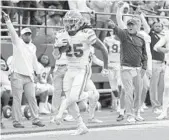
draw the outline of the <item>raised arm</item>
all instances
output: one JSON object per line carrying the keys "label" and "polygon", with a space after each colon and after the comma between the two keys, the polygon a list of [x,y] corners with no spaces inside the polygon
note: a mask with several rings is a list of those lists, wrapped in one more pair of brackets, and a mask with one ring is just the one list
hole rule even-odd
{"label": "raised arm", "polygon": [[119,27],[119,28],[124,29],[128,28],[127,27],[122,18],[122,12],[124,9],[124,7],[122,7],[122,4],[118,4],[118,6],[116,16],[116,20]]}
{"label": "raised arm", "polygon": [[114,30],[114,34],[117,35],[122,42],[126,39],[126,34],[125,30],[120,29],[119,27],[115,25],[115,23],[111,20],[109,18],[108,25],[109,28]]}
{"label": "raised arm", "polygon": [[140,18],[142,22],[144,29],[145,32],[149,34],[151,29],[150,28],[150,27],[147,22],[145,18],[143,13],[141,13],[140,16]]}
{"label": "raised arm", "polygon": [[11,36],[11,39],[13,44],[17,44],[18,38],[19,40],[18,34],[17,34],[13,25],[11,22],[10,17],[9,19],[9,15],[2,11],[3,13],[3,17],[6,23],[8,29]]}

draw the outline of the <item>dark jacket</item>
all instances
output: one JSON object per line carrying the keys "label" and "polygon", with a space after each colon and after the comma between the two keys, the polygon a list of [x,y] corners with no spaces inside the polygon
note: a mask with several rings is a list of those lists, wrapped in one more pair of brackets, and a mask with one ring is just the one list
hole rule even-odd
{"label": "dark jacket", "polygon": [[114,29],[115,33],[119,38],[121,42],[121,64],[122,66],[135,67],[142,67],[143,69],[147,69],[147,55],[146,51],[145,42],[142,36],[139,34],[130,35],[126,29],[124,30],[121,29],[116,26]]}
{"label": "dark jacket", "polygon": [[165,57],[164,53],[155,51],[154,49],[154,45],[160,40],[160,38],[157,33],[155,33],[152,29],[149,34],[151,38],[151,41],[150,45],[152,56],[152,60],[156,60],[161,61],[163,62]]}

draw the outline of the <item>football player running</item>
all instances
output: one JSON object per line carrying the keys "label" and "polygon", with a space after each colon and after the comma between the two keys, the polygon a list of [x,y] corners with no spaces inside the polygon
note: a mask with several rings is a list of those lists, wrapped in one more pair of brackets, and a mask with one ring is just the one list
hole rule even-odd
{"label": "football player running", "polygon": [[62,119],[63,113],[68,107],[69,111],[77,122],[78,128],[77,126],[77,131],[75,131],[74,135],[79,135],[84,134],[88,132],[88,129],[84,123],[82,118],[78,107],[77,102],[81,100],[81,99],[86,96],[82,94],[84,90],[86,83],[89,78],[89,72],[90,68],[89,63],[91,49],[91,45],[92,46],[98,49],[102,52],[104,61],[104,68],[102,71],[103,74],[106,75],[108,74],[108,54],[106,49],[103,43],[96,37],[95,33],[90,26],[85,23],[81,14],[77,11],[69,10],[65,15],[63,22],[65,29],[60,31],[56,34],[56,41],[54,50],[54,54],[59,56],[62,55],[62,52],[66,51],[66,54],[68,62],[68,69],[65,75],[63,84],[63,88],[66,95],[66,98],[62,103],[60,107],[58,115],[55,118],[56,122],[58,122]]}

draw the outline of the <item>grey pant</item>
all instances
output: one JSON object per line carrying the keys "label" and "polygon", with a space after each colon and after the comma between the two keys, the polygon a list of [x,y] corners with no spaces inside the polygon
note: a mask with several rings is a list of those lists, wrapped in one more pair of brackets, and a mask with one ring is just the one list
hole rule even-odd
{"label": "grey pant", "polygon": [[28,102],[30,109],[32,117],[34,122],[39,120],[38,112],[38,108],[36,99],[35,94],[35,89],[34,84],[30,78],[29,76],[25,76],[17,73],[13,73],[11,76],[11,82],[12,92],[13,100],[12,111],[13,123],[21,122],[22,118],[21,103],[23,92],[24,92]]}
{"label": "grey pant", "polygon": [[[124,89],[125,97],[125,102],[126,114],[129,115],[134,115],[134,112],[138,112],[139,108],[140,110],[141,103],[141,99],[142,83],[140,71],[140,68],[130,69],[123,69],[122,67],[121,72],[121,77]],[[134,94],[134,101],[133,98],[133,92]]]}
{"label": "grey pant", "polygon": [[152,68],[152,76],[150,82],[150,97],[151,103],[153,108],[157,108],[161,106],[162,104],[162,100],[164,88],[164,66],[163,68],[164,64],[162,63],[153,63]]}
{"label": "grey pant", "polygon": [[66,65],[64,66],[58,66],[56,69],[55,67],[56,71],[54,72],[54,76],[52,77],[54,77],[53,81],[54,87],[54,92],[52,98],[52,112],[55,114],[57,114],[61,103],[61,97],[63,93],[64,95],[63,90],[63,81],[65,74],[67,70],[67,66]]}

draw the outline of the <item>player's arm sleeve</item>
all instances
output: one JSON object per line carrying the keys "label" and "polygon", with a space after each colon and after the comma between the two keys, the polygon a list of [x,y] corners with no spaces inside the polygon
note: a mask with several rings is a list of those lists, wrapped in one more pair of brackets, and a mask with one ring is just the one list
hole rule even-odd
{"label": "player's arm sleeve", "polygon": [[[7,22],[6,20],[6,24],[8,29],[11,36],[12,43],[16,45],[19,39],[20,39],[17,33],[16,32],[14,27],[13,24],[12,25],[10,18]],[[20,46],[19,44],[18,46]]]}
{"label": "player's arm sleeve", "polygon": [[165,37],[161,37],[159,41],[155,44],[154,49],[155,51],[159,52],[168,53],[169,52],[169,48],[165,48],[163,47],[166,43],[166,38]]}
{"label": "player's arm sleeve", "polygon": [[97,38],[95,43],[93,45],[94,48],[98,49],[102,52],[104,64],[104,68],[107,69],[108,69],[108,52],[106,46]]}
{"label": "player's arm sleeve", "polygon": [[142,68],[146,70],[147,68],[147,63],[148,57],[147,59],[147,54],[145,42],[143,39],[144,44],[143,42],[142,51]]}
{"label": "player's arm sleeve", "polygon": [[88,45],[92,45],[95,44],[95,43],[97,39],[97,37],[94,31],[95,30],[89,29],[88,31],[87,29],[86,36],[87,40],[86,38]]}
{"label": "player's arm sleeve", "polygon": [[123,20],[122,19],[122,12],[124,8],[123,9],[119,8],[118,7],[116,15],[116,19],[118,26],[122,29],[126,29],[127,27]]}

